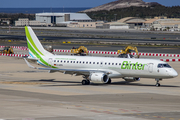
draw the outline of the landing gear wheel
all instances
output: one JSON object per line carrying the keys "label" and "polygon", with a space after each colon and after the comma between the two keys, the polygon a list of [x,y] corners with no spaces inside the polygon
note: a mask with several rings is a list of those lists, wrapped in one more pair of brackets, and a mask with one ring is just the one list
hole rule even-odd
{"label": "landing gear wheel", "polygon": [[156,81],[156,87],[160,87],[160,85],[159,81],[163,79],[155,79]]}
{"label": "landing gear wheel", "polygon": [[90,83],[89,79],[88,81],[87,79],[87,85],[91,84]]}
{"label": "landing gear wheel", "polygon": [[107,84],[111,84],[111,80],[110,77],[107,83]]}
{"label": "landing gear wheel", "polygon": [[90,83],[90,81],[88,80],[82,80],[82,85],[89,85]]}
{"label": "landing gear wheel", "polygon": [[160,83],[156,83],[156,86],[159,87],[160,87]]}
{"label": "landing gear wheel", "polygon": [[87,83],[87,81],[86,80],[82,80],[82,85],[86,85]]}

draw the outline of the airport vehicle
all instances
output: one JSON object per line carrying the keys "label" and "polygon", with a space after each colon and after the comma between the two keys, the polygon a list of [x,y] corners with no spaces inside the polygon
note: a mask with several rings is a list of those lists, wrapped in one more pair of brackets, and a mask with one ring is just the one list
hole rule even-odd
{"label": "airport vehicle", "polygon": [[134,56],[130,55],[132,56],[128,55],[130,56],[126,55],[129,54],[132,52],[133,49],[136,53],[136,54],[138,57],[139,59],[139,56],[137,48],[138,47],[128,46],[126,47],[124,48],[126,49],[118,50],[117,53],[121,55],[118,56],[121,57],[122,59],[122,57],[126,58],[130,57],[131,58]]}
{"label": "airport vehicle", "polygon": [[88,51],[86,47],[82,46],[78,47],[80,48],[74,48],[74,46],[71,50],[71,52],[73,55],[77,55],[84,56],[88,55]]}
{"label": "airport vehicle", "polygon": [[0,52],[0,53],[9,54],[14,54],[13,48],[9,46],[5,46],[3,50],[1,51]]}
{"label": "airport vehicle", "polygon": [[[78,56],[58,55],[54,55],[44,49],[31,27],[27,26],[25,26],[25,30],[27,39],[27,42],[29,50],[29,54],[28,58],[24,58],[28,66],[35,69],[44,70],[49,70],[49,73],[57,72],[61,72],[65,74],[69,74],[77,76],[82,75],[84,79],[83,81],[82,79],[82,85],[85,85],[90,84],[90,80],[92,82],[107,83],[111,83],[111,79],[114,78],[122,78],[127,81],[130,82],[137,81],[141,79],[139,78],[152,78],[156,80],[156,86],[160,86],[160,85],[159,81],[163,79],[172,78],[173,78],[179,75],[178,74],[170,65],[165,62],[159,60],[149,59],[137,59],[106,57],[102,57],[82,56]],[[39,65],[45,66],[43,67],[35,67],[30,64],[27,60],[28,59],[32,60],[36,61]]]}

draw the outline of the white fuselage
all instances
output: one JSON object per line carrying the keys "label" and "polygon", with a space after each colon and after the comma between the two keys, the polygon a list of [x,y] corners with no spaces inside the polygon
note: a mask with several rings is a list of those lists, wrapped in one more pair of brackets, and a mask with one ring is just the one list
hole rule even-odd
{"label": "white fuselage", "polygon": [[[48,63],[49,64],[56,67],[60,69],[82,69],[103,71],[112,72],[109,75],[110,78],[114,78],[131,77],[135,77],[140,78],[138,77],[145,78],[155,78],[159,79],[170,78],[176,77],[178,75],[176,71],[172,68],[169,66],[170,67],[166,67],[168,64],[165,62],[157,60],[151,59],[135,59],[123,58],[103,57],[82,56],[74,56],[58,55],[54,55],[52,56],[44,57],[43,59],[47,61]],[[165,66],[165,67],[157,67],[161,64]]]}

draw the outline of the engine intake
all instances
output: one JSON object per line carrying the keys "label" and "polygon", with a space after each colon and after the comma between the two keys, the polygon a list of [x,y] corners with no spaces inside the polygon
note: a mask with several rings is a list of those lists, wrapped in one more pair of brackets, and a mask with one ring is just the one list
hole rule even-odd
{"label": "engine intake", "polygon": [[141,80],[139,79],[141,78],[131,77],[124,77],[123,79],[128,82],[133,82]]}
{"label": "engine intake", "polygon": [[109,80],[109,78],[107,74],[103,73],[93,73],[89,76],[89,80],[91,80],[93,82],[103,83],[107,83]]}

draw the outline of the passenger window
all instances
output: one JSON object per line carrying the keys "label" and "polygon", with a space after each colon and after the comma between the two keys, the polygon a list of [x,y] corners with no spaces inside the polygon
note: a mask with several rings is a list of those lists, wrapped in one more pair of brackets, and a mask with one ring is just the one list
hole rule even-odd
{"label": "passenger window", "polygon": [[110,63],[109,64],[110,66]]}
{"label": "passenger window", "polygon": [[66,62],[69,63],[69,61]]}
{"label": "passenger window", "polygon": [[56,60],[53,61],[56,62]]}
{"label": "passenger window", "polygon": [[72,62],[75,63],[75,62],[76,61]]}
{"label": "passenger window", "polygon": [[56,61],[59,62],[59,60]]}
{"label": "passenger window", "polygon": [[99,62],[96,63],[99,64]]}
{"label": "passenger window", "polygon": [[101,62],[101,66],[103,63],[104,62]]}
{"label": "passenger window", "polygon": [[88,62],[85,63],[88,64]]}
{"label": "passenger window", "polygon": [[91,64],[91,62],[88,63]]}
{"label": "passenger window", "polygon": [[118,65],[118,63],[115,64]]}
{"label": "passenger window", "polygon": [[63,62],[66,63],[66,61]]}
{"label": "passenger window", "polygon": [[62,59],[61,62],[62,64]]}
{"label": "passenger window", "polygon": [[111,64],[114,65],[114,63]]}
{"label": "passenger window", "polygon": [[95,64],[95,62],[92,63]]}
{"label": "passenger window", "polygon": [[78,62],[81,63],[81,62],[82,61]]}
{"label": "passenger window", "polygon": [[83,60],[83,65],[85,63]]}
{"label": "passenger window", "polygon": [[105,65],[107,64],[106,62]]}
{"label": "passenger window", "polygon": [[78,61],[77,62],[78,64]]}
{"label": "passenger window", "polygon": [[72,64],[72,61],[71,62]]}

